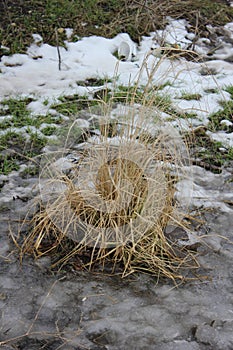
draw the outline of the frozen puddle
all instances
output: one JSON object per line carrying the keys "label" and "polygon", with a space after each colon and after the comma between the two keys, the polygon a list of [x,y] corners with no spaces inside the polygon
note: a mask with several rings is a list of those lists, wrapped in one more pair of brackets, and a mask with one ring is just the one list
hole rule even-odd
{"label": "frozen puddle", "polygon": [[[198,234],[203,236],[198,260],[201,264],[200,274],[205,278],[177,286],[166,280],[158,281],[151,276],[141,275],[132,276],[122,279],[117,276],[109,276],[76,271],[61,271],[55,276],[49,272],[49,258],[45,257],[37,261],[26,257],[21,265],[12,250],[16,249],[9,239],[9,217],[11,232],[17,232],[17,219],[27,211],[31,204],[22,208],[22,200],[18,199],[12,200],[14,188],[8,183],[4,185],[2,191],[8,192],[9,201],[1,202],[0,275],[0,329],[1,349],[9,350],[17,347],[24,350],[41,349],[65,349],[69,350],[80,349],[118,349],[199,350],[204,349],[229,350],[233,349],[233,298],[232,235],[233,219],[232,198],[233,188],[232,175],[226,171],[221,175],[216,175],[197,167],[192,168],[194,179],[194,205],[203,211],[203,218],[207,221]],[[21,188],[25,187],[25,196],[28,196],[29,189],[35,183],[35,179],[29,180],[21,180]],[[12,179],[15,185],[19,180],[16,175]],[[22,192],[20,198],[25,198]]]}

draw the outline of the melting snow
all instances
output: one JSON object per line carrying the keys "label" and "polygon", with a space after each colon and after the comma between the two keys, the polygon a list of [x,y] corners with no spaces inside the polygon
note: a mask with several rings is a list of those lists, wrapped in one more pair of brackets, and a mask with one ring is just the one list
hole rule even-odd
{"label": "melting snow", "polygon": [[[92,98],[97,87],[80,86],[78,82],[90,79],[111,79],[117,84],[127,86],[136,82],[142,85],[150,84],[157,86],[167,84],[161,92],[169,95],[177,111],[195,113],[196,117],[188,119],[178,119],[170,123],[174,125],[180,125],[187,130],[192,126],[207,124],[209,114],[215,112],[221,108],[218,101],[230,99],[230,95],[224,91],[225,87],[233,84],[233,63],[222,61],[233,55],[232,45],[223,41],[223,37],[219,37],[220,47],[213,55],[211,61],[201,62],[189,61],[181,57],[179,59],[161,58],[161,45],[178,45],[179,48],[188,49],[192,43],[193,35],[187,32],[189,24],[184,20],[177,21],[170,19],[170,23],[164,31],[159,30],[148,37],[143,37],[138,47],[126,33],[121,33],[111,39],[96,36],[86,37],[76,42],[65,41],[65,47],[59,47],[61,58],[61,70],[59,70],[58,48],[42,42],[43,38],[38,34],[33,34],[34,41],[28,49],[26,54],[15,54],[11,56],[3,56],[0,63],[0,99],[31,96],[34,100],[27,106],[32,115],[43,115],[56,113],[50,107],[59,96],[78,94]],[[221,131],[216,133],[207,132],[214,140],[221,141],[225,147],[233,146],[233,133],[226,133]],[[210,41],[202,38],[196,43],[195,48],[197,52],[207,54],[209,50]],[[193,189],[193,196],[196,202],[204,200],[208,195],[196,184]],[[224,28],[225,33],[232,41],[233,35],[233,23],[229,23]],[[183,98],[183,94],[200,94],[200,100],[188,100]],[[211,206],[219,195],[213,191],[211,196]],[[68,39],[72,37],[72,29],[67,28],[65,32]],[[125,61],[118,60],[115,53],[124,57]],[[183,188],[189,188],[189,183],[182,182]],[[161,112],[162,119],[166,119],[168,115]],[[228,121],[221,121],[227,125],[233,125]],[[24,128],[18,129],[14,131],[25,132]],[[210,26],[208,30],[214,30]],[[12,118],[10,116],[0,118]]]}
{"label": "melting snow", "polygon": [[[159,49],[162,42],[169,45],[177,44],[182,48],[187,48],[191,43],[190,35],[187,31],[188,23],[184,20],[175,21],[170,19],[170,23],[165,30],[152,33],[150,37],[143,37],[139,47],[131,40],[128,34],[122,33],[111,39],[94,36],[84,38],[76,42],[65,42],[65,47],[60,47],[61,63],[61,70],[58,69],[59,62],[57,48],[45,43],[40,35],[33,34],[34,43],[28,48],[27,54],[15,54],[11,56],[3,56],[0,65],[1,72],[0,81],[0,99],[11,97],[17,97],[29,94],[37,99],[42,98],[51,100],[63,95],[74,94],[91,96],[95,88],[79,86],[77,82],[92,78],[115,79],[117,84],[123,84],[127,86],[137,81],[145,86],[151,78],[151,84],[158,86],[165,83],[169,85],[163,90],[173,98],[179,97],[183,93],[198,93],[202,96],[200,101],[188,101],[175,99],[175,104],[186,111],[193,111],[205,121],[208,114],[219,109],[218,100],[230,98],[221,89],[233,82],[233,71],[231,63],[223,62],[222,58],[230,56],[232,49],[227,44],[222,47],[226,52],[221,54],[221,59],[202,63],[188,61],[183,58],[177,59],[161,59],[153,49]],[[214,69],[217,73],[214,77],[210,75],[203,76],[200,70],[204,67],[208,70]],[[233,36],[233,23],[224,26],[229,36]],[[46,108],[38,103],[38,111],[35,107],[33,112],[46,113]],[[113,55],[116,51],[127,58],[124,62],[119,60]],[[214,94],[205,91],[216,88],[220,91]],[[66,32],[68,37],[73,34],[71,30],[67,28]],[[219,53],[212,57],[217,58]],[[198,47],[205,45],[201,43]]]}

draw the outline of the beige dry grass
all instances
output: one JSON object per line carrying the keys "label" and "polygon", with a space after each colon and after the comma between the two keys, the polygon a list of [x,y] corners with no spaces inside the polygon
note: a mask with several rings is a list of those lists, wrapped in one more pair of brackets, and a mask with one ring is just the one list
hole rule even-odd
{"label": "beige dry grass", "polygon": [[[63,190],[54,197],[49,198],[40,211],[34,218],[32,224],[33,228],[30,234],[25,240],[22,249],[23,253],[32,252],[38,257],[42,255],[57,252],[59,246],[63,246],[63,256],[56,264],[66,264],[73,255],[81,256],[90,246],[92,251],[86,265],[90,268],[99,263],[112,260],[113,266],[117,263],[123,267],[122,272],[124,276],[135,271],[143,271],[172,278],[183,277],[178,271],[180,266],[187,266],[187,256],[195,263],[189,252],[187,255],[176,246],[169,242],[164,233],[167,224],[172,220],[176,207],[174,196],[174,175],[169,174],[167,164],[178,164],[179,159],[174,159],[174,155],[168,154],[166,149],[159,147],[158,137],[153,144],[144,138],[143,142],[150,149],[149,154],[153,159],[146,158],[146,150],[143,145],[143,152],[138,152],[132,139],[123,141],[123,147],[132,147],[133,154],[127,149],[126,154],[120,150],[118,157],[102,162],[106,154],[102,154],[110,147],[105,144],[106,149],[101,149],[101,156],[97,153],[97,159],[93,155],[86,156],[82,171],[81,184],[77,181],[79,174],[78,166],[71,176],[63,175],[55,176],[53,171],[44,192],[51,191],[52,186]],[[67,237],[72,238],[75,243],[71,250],[66,242]],[[136,162],[144,155],[145,160],[140,167]],[[156,147],[156,153],[151,152],[152,147]],[[150,172],[146,173],[149,161]],[[94,147],[94,152],[98,151],[98,147]],[[93,180],[93,171],[97,173]],[[90,166],[94,165],[92,170]]]}
{"label": "beige dry grass", "polygon": [[[189,162],[187,142],[175,128],[165,126],[156,111],[157,91],[151,87],[151,75],[148,84],[138,95],[138,83],[128,89],[128,93],[121,100],[127,111],[117,119],[110,118],[110,112],[114,106],[116,97],[119,102],[119,95],[114,95],[107,101],[102,101],[102,117],[99,121],[99,135],[88,139],[82,149],[78,151],[79,161],[67,173],[58,168],[56,161],[69,152],[68,147],[58,149],[57,153],[45,154],[40,176],[41,188],[41,209],[32,220],[31,231],[24,241],[21,254],[33,253],[37,258],[47,254],[53,257],[53,267],[65,265],[76,259],[81,262],[81,268],[93,268],[97,266],[111,265],[112,270],[120,268],[122,276],[139,271],[167,277],[175,280],[184,278],[184,271],[199,268],[194,253],[167,237],[165,232],[168,225],[179,227],[185,227],[183,220],[184,214],[178,211],[174,185],[185,173],[183,169]],[[70,144],[68,139],[72,132],[73,122],[68,132],[66,145]],[[154,75],[160,64],[158,62],[151,74]]]}

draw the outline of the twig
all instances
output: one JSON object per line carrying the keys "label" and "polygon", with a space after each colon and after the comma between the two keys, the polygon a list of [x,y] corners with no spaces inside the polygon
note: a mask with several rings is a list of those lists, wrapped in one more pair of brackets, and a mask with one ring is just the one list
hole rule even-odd
{"label": "twig", "polygon": [[57,28],[55,28],[56,44],[57,51],[58,55],[58,68],[60,72],[61,70],[61,57],[59,45],[58,35]]}
{"label": "twig", "polygon": [[198,31],[199,26],[199,22],[200,12],[198,12],[200,11],[196,12],[196,18],[195,31],[194,35],[195,35],[193,40],[191,44],[191,50],[194,51],[195,51],[195,47],[196,43],[199,38]]}

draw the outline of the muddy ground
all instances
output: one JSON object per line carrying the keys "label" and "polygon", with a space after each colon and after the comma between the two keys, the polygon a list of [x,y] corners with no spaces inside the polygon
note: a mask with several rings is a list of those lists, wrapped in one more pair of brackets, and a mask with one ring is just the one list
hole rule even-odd
{"label": "muddy ground", "polygon": [[51,350],[60,349],[72,350],[85,349],[95,350],[100,349],[119,350],[137,349],[182,350],[233,350],[233,268],[232,264],[233,254],[232,244],[233,210],[232,206],[233,196],[233,183],[232,168],[225,169],[222,174],[213,174],[199,167],[194,167],[194,180],[199,189],[205,190],[205,196],[210,197],[200,199],[196,193],[193,202],[202,211],[205,224],[201,226],[198,234],[203,236],[201,245],[198,249],[198,260],[201,265],[199,272],[201,278],[177,286],[171,281],[163,279],[158,281],[155,277],[141,274],[128,276],[122,280],[121,276],[65,269],[53,274],[50,269],[50,257],[44,257],[37,261],[28,256],[20,263],[18,251],[11,237],[17,237],[21,220],[33,205],[38,179],[33,177],[25,179],[17,172],[13,172],[7,177],[1,176],[0,265],[0,348],[4,350],[17,349],[22,350],[47,349]]}

